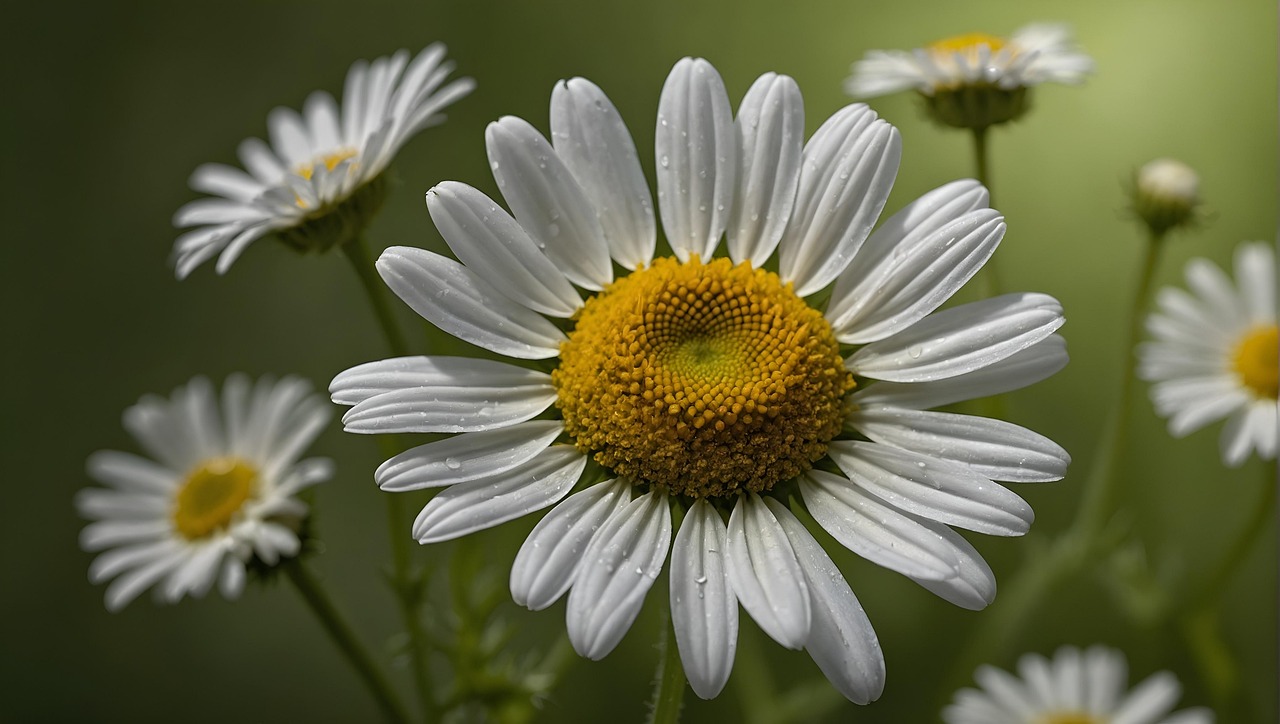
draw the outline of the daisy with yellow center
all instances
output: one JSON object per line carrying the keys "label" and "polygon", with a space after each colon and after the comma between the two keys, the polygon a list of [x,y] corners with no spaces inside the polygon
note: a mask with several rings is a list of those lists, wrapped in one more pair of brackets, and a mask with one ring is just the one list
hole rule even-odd
{"label": "daisy with yellow center", "polygon": [[932,116],[946,125],[964,128],[979,129],[1013,120],[1028,109],[1027,89],[1046,82],[1080,84],[1093,70],[1093,60],[1077,49],[1066,26],[1050,24],[1032,24],[1019,29],[1007,38],[981,33],[970,33],[943,39],[911,51],[873,50],[852,66],[852,74],[846,82],[846,91],[855,98],[869,98],[913,89],[923,96]]}
{"label": "daisy with yellow center", "polygon": [[353,242],[379,209],[385,194],[384,172],[406,141],[423,129],[443,122],[442,110],[471,91],[475,84],[468,78],[445,83],[452,70],[441,44],[432,44],[410,61],[408,51],[353,65],[347,75],[341,108],[329,93],[316,90],[306,101],[301,114],[284,107],[274,109],[268,117],[270,145],[254,137],[241,143],[238,153],[245,170],[222,164],[205,164],[196,169],[189,182],[193,189],[210,195],[181,207],[173,219],[176,227],[193,229],[176,239],[173,255],[177,277],[182,278],[209,259],[217,255],[216,271],[223,274],[253,241],[273,233],[298,251],[319,251]]}
{"label": "daisy with yellow center", "polygon": [[83,549],[100,553],[89,569],[93,583],[114,579],[106,592],[107,609],[119,610],[146,589],[155,586],[158,599],[172,603],[187,595],[202,597],[216,582],[225,598],[238,597],[246,578],[246,564],[253,560],[269,566],[300,551],[299,529],[308,509],[294,497],[300,490],[331,477],[331,463],[322,459],[297,459],[330,418],[323,401],[311,393],[309,384],[297,378],[249,380],[239,375],[228,378],[222,390],[221,410],[209,381],[199,377],[175,391],[169,400],[148,396],[125,412],[124,424],[155,461],[121,452],[101,451],[89,457],[88,474],[109,487],[85,489],[75,499],[80,513],[93,521],[80,535]]}
{"label": "daisy with yellow center", "polygon": [[[338,375],[329,388],[349,431],[457,433],[390,458],[374,475],[384,491],[442,488],[416,519],[412,535],[423,544],[451,539],[552,506],[515,557],[510,584],[516,602],[539,611],[568,593],[568,635],[578,653],[597,660],[610,652],[630,627],[669,554],[672,619],[681,658],[693,691],[707,699],[721,692],[733,667],[740,603],[768,634],[787,648],[805,648],[840,692],[859,704],[880,696],[885,666],[872,627],[848,584],[791,508],[800,504],[841,543],[961,606],[982,609],[995,595],[994,577],[978,553],[948,525],[999,535],[1021,535],[1033,519],[1026,502],[993,480],[1036,482],[1061,478],[1069,457],[1053,442],[1013,424],[928,409],[1021,387],[1049,376],[1066,362],[1058,302],[1040,294],[1015,294],[936,312],[992,255],[1006,228],[979,183],[960,180],[925,194],[872,232],[896,174],[901,148],[897,131],[859,103],[829,118],[805,144],[801,93],[792,78],[769,73],[756,80],[734,115],[718,72],[703,59],[677,62],[660,95],[656,134],[657,202],[670,255],[658,256],[654,205],[629,132],[604,92],[581,77],[559,83],[552,93],[550,142],[521,118],[503,117],[486,131],[490,165],[511,213],[471,186],[445,181],[426,194],[429,213],[457,260],[415,248],[390,247],[376,264],[385,282],[414,310],[444,331],[497,354],[520,360],[556,360],[550,373],[504,362],[458,357],[405,357],[360,365]],[[677,531],[672,508],[684,511]]]}
{"label": "daisy with yellow center", "polygon": [[941,713],[945,724],[1212,724],[1215,716],[1207,709],[1197,708],[1170,713],[1179,698],[1181,688],[1175,676],[1167,671],[1154,674],[1127,692],[1127,661],[1120,651],[1095,645],[1084,651],[1067,645],[1059,649],[1050,660],[1032,653],[1024,656],[1018,661],[1018,676],[990,666],[981,666],[974,676],[981,689],[964,689],[956,693],[954,702]]}
{"label": "daisy with yellow center", "polygon": [[1204,259],[1194,259],[1186,266],[1186,279],[1191,293],[1172,288],[1162,289],[1156,299],[1158,310],[1147,319],[1147,329],[1153,339],[1139,347],[1139,375],[1152,382],[1151,395],[1158,413],[1168,418],[1170,433],[1179,438],[1222,418],[1227,420],[1219,439],[1223,462],[1232,467],[1242,464],[1253,452],[1265,460],[1275,459],[1277,444],[1278,343],[1274,249],[1268,244],[1256,242],[1241,245],[1235,252],[1235,284],[1219,267]]}

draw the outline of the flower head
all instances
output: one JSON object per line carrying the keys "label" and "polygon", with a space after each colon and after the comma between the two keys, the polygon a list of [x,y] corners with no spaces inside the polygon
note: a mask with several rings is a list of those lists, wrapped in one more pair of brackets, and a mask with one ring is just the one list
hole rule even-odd
{"label": "flower head", "polygon": [[1067,26],[1052,24],[1032,24],[1017,30],[1008,39],[981,33],[972,33],[944,39],[910,51],[872,50],[852,66],[852,74],[846,82],[846,91],[855,98],[867,98],[913,89],[922,96],[932,117],[943,124],[960,128],[981,129],[1016,119],[1029,108],[1028,89],[1045,82],[1079,84],[1093,69],[1093,60],[1076,48]]}
{"label": "flower head", "polygon": [[294,496],[302,489],[331,477],[331,464],[325,459],[297,459],[330,418],[323,399],[311,393],[309,383],[297,378],[262,378],[255,384],[237,374],[223,384],[221,410],[209,380],[198,376],[167,399],[148,395],[124,413],[124,425],[154,460],[116,451],[99,451],[88,458],[88,474],[108,487],[83,489],[75,500],[81,515],[92,520],[79,537],[84,550],[100,553],[90,566],[89,577],[94,583],[115,579],[106,590],[106,608],[117,611],[154,584],[159,599],[172,603],[187,595],[201,597],[217,582],[224,597],[237,598],[246,580],[246,564],[254,560],[268,566],[300,552],[299,530],[308,508]]}
{"label": "flower head", "polygon": [[1133,212],[1158,236],[1173,228],[1191,223],[1200,204],[1199,187],[1200,180],[1195,171],[1185,164],[1174,159],[1162,158],[1147,163],[1137,171],[1133,189]]}
{"label": "flower head", "polygon": [[943,711],[942,718],[948,724],[1149,724],[1212,724],[1214,717],[1210,711],[1200,708],[1169,714],[1178,701],[1181,688],[1175,676],[1167,671],[1155,673],[1126,694],[1128,675],[1126,657],[1117,650],[1096,646],[1083,651],[1067,645],[1059,649],[1051,660],[1035,654],[1023,655],[1018,664],[1019,677],[990,666],[980,666],[975,677],[981,689],[963,689],[957,693],[954,702]]}
{"label": "flower head", "polygon": [[357,61],[347,74],[341,108],[327,91],[317,91],[308,96],[301,114],[280,106],[267,116],[270,145],[257,138],[246,139],[238,149],[245,170],[213,162],[198,167],[189,181],[192,189],[212,195],[188,203],[175,214],[174,225],[180,228],[193,227],[175,241],[173,256],[177,275],[180,279],[217,254],[217,271],[223,274],[250,243],[274,232],[286,243],[301,250],[324,250],[354,240],[381,206],[385,189],[383,173],[403,145],[420,131],[444,120],[440,111],[471,91],[475,84],[468,78],[445,83],[453,64],[444,61],[445,47],[437,43],[426,48],[410,62],[407,50],[369,62]]}
{"label": "flower head", "polygon": [[[899,133],[860,103],[838,111],[804,144],[803,102],[792,78],[768,73],[755,82],[734,115],[719,75],[706,60],[677,62],[660,95],[656,139],[658,209],[671,255],[656,256],[654,205],[629,132],[604,92],[581,77],[557,84],[551,98],[551,143],[522,119],[506,117],[490,125],[486,137],[491,168],[512,214],[470,186],[446,181],[428,192],[426,205],[458,261],[416,248],[392,247],[377,262],[382,278],[413,309],[444,331],[509,358],[556,360],[551,374],[504,362],[456,357],[410,357],[362,364],[338,375],[329,388],[349,431],[458,433],[390,458],[374,475],[384,491],[448,486],[424,507],[412,531],[422,544],[454,538],[554,505],[521,547],[510,576],[513,598],[530,609],[545,609],[568,591],[568,632],[576,651],[595,660],[609,653],[629,628],[670,553],[670,600],[679,650],[694,691],[704,698],[720,693],[733,665],[740,603],[768,634],[787,648],[806,648],[841,693],[863,704],[881,693],[885,666],[871,624],[839,571],[791,509],[800,504],[841,543],[964,607],[983,608],[996,591],[990,568],[949,525],[1000,535],[1024,534],[1033,516],[1025,501],[991,480],[1046,481],[1062,477],[1068,455],[1049,440],[1011,424],[928,409],[1021,387],[1047,377],[1065,364],[1060,306],[1044,294],[1017,294],[936,311],[993,253],[1006,227],[977,182],[960,180],[930,192],[872,231],[897,172]],[[676,531],[672,506],[685,511]]]}
{"label": "flower head", "polygon": [[1219,441],[1222,460],[1229,466],[1238,466],[1254,451],[1264,460],[1275,459],[1277,443],[1278,352],[1275,265],[1274,249],[1264,242],[1240,244],[1235,253],[1235,284],[1219,267],[1200,257],[1187,263],[1185,274],[1191,293],[1175,288],[1162,288],[1156,299],[1158,310],[1147,319],[1147,329],[1153,339],[1138,347],[1140,376],[1153,383],[1150,394],[1159,414],[1168,418],[1169,432],[1179,438],[1215,421],[1227,418]]}

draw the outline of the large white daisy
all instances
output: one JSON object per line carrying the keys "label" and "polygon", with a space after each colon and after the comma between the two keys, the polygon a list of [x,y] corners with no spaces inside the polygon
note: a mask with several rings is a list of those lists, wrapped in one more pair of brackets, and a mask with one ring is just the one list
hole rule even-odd
{"label": "large white daisy", "polygon": [[1159,414],[1168,418],[1169,433],[1179,438],[1224,417],[1227,421],[1220,438],[1221,457],[1228,466],[1239,466],[1253,452],[1266,461],[1275,458],[1277,446],[1278,345],[1274,248],[1264,242],[1240,244],[1235,253],[1235,284],[1218,266],[1198,257],[1187,264],[1185,274],[1191,293],[1175,288],[1162,288],[1156,298],[1158,310],[1147,318],[1146,327],[1153,339],[1139,346],[1139,376],[1153,382],[1150,393]]}
{"label": "large white daisy", "polygon": [[357,236],[381,204],[385,189],[382,174],[401,148],[415,133],[445,120],[440,111],[471,91],[475,84],[468,78],[444,84],[454,65],[445,61],[445,47],[437,42],[423,50],[410,62],[407,50],[369,62],[357,61],[347,73],[341,109],[327,91],[316,91],[307,98],[302,113],[280,106],[267,116],[270,145],[257,138],[246,139],[238,149],[245,170],[214,162],[197,167],[189,182],[192,189],[211,195],[185,204],[173,218],[178,228],[194,227],[176,240],[173,255],[177,275],[180,279],[217,254],[216,270],[223,274],[250,243],[272,232],[299,249],[322,249],[349,242]]}
{"label": "large white daisy", "polygon": [[968,86],[991,86],[1005,90],[1030,87],[1048,82],[1067,84],[1080,84],[1093,70],[1093,61],[1076,46],[1067,27],[1063,25],[1039,23],[1020,28],[1007,38],[981,33],[972,33],[946,38],[912,50],[872,50],[852,65],[852,74],[846,82],[846,92],[858,98],[868,98],[908,90],[915,90],[927,96]]}
{"label": "large white daisy", "polygon": [[332,463],[324,459],[297,460],[331,417],[324,399],[312,393],[310,383],[298,378],[263,378],[252,384],[246,376],[233,375],[223,385],[221,409],[208,379],[198,376],[167,399],[148,395],[124,413],[124,425],[153,460],[118,451],[99,451],[88,458],[88,473],[108,488],[88,488],[77,494],[76,505],[82,515],[92,520],[80,536],[81,547],[90,552],[101,552],[90,565],[89,576],[94,584],[114,578],[105,595],[107,609],[117,611],[154,584],[158,599],[171,603],[186,595],[201,597],[217,582],[224,597],[238,597],[246,578],[246,564],[255,559],[268,566],[300,552],[299,528],[308,508],[294,496],[301,490],[331,477]]}
{"label": "large white daisy", "polygon": [[[871,232],[896,175],[901,147],[897,131],[859,103],[828,119],[805,145],[800,90],[790,77],[768,73],[754,83],[734,116],[720,76],[707,61],[685,58],[673,68],[660,96],[656,140],[658,208],[671,255],[655,258],[656,228],[651,196],[629,132],[604,92],[581,77],[557,84],[551,98],[551,143],[519,117],[491,123],[486,135],[490,165],[511,213],[468,185],[446,181],[427,193],[428,211],[459,261],[416,248],[388,248],[376,265],[389,286],[420,315],[451,334],[508,358],[554,361],[551,373],[498,361],[458,357],[410,357],[363,364],[337,375],[330,388],[348,431],[459,433],[399,454],[378,468],[375,480],[387,491],[445,487],[417,517],[412,533],[422,544],[451,539],[560,503],[537,525],[516,557],[510,581],[514,600],[537,611],[568,592],[567,631],[578,653],[596,660],[610,652],[628,629],[671,552],[670,599],[679,651],[694,692],[707,699],[721,691],[733,665],[740,603],[769,635],[788,648],[805,648],[845,697],[863,704],[881,693],[885,665],[871,625],[842,575],[789,507],[800,504],[841,543],[962,606],[981,609],[995,596],[994,576],[976,551],[948,525],[999,535],[1021,535],[1033,519],[1027,503],[992,479],[1033,482],[1061,478],[1069,458],[1054,442],[1009,423],[927,409],[1025,386],[1051,375],[1066,362],[1059,303],[1041,294],[1015,294],[935,312],[992,255],[1006,228],[976,181],[953,182],[923,196]],[[830,299],[822,312],[804,299]],[[684,511],[677,533],[671,509]]]}
{"label": "large white daisy", "polygon": [[974,675],[982,690],[966,689],[957,692],[954,702],[943,711],[943,720],[948,724],[1211,724],[1214,720],[1213,713],[1200,707],[1171,714],[1182,690],[1175,676],[1166,671],[1153,674],[1130,691],[1126,691],[1128,681],[1127,662],[1121,652],[1096,645],[1084,651],[1069,646],[1060,648],[1051,660],[1035,654],[1023,655],[1018,664],[1018,677],[991,666],[981,666]]}

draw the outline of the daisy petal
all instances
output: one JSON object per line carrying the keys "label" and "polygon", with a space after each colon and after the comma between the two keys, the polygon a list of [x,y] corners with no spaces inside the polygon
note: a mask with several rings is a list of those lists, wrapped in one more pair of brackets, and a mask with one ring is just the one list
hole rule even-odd
{"label": "daisy petal", "polygon": [[805,147],[794,212],[780,244],[779,273],[784,282],[794,282],[797,296],[808,296],[822,289],[844,271],[870,232],[884,205],[897,173],[901,152],[901,140],[897,131],[864,105],[855,104],[843,108],[822,125]]}
{"label": "daisy petal", "polygon": [[899,509],[933,520],[992,535],[1013,536],[1025,534],[1034,518],[1033,510],[1016,494],[958,464],[876,443],[840,441],[830,444],[829,454],[844,473],[857,485]]}
{"label": "daisy petal", "polygon": [[166,495],[175,489],[179,481],[179,476],[174,471],[144,458],[127,453],[114,451],[99,451],[90,455],[86,465],[88,475],[98,481],[124,491]]}
{"label": "daisy petal", "polygon": [[1011,482],[1045,482],[1062,479],[1071,458],[1066,451],[1046,437],[1004,421],[967,415],[896,408],[865,408],[853,410],[846,419],[847,424],[873,441],[909,450],[928,450],[932,456],[965,464],[984,477]]}
{"label": "daisy petal", "polygon": [[389,459],[380,465],[375,473],[375,479],[382,491],[397,492],[426,488],[442,487],[503,473],[525,463],[550,446],[563,430],[561,421],[533,420],[494,430],[462,434],[412,448]]}
{"label": "daisy petal", "polygon": [[711,505],[703,499],[695,502],[682,522],[673,545],[670,590],[671,615],[679,650],[689,684],[696,694],[703,699],[712,699],[722,691],[731,672],[735,655],[738,630],[738,602],[730,583],[725,561],[727,527]]}
{"label": "daisy petal", "polygon": [[1274,323],[1276,318],[1276,267],[1274,251],[1270,245],[1263,243],[1249,243],[1240,246],[1235,253],[1234,268],[1242,305],[1248,310],[1249,320],[1252,324]]}
{"label": "daisy petal", "polygon": [[808,586],[812,622],[805,648],[832,684],[849,700],[858,704],[866,704],[879,698],[883,690],[886,676],[884,660],[874,629],[841,572],[795,516],[775,499],[767,498],[766,502],[789,541]]}
{"label": "daisy petal", "polygon": [[930,520],[917,518],[917,522],[930,529],[948,544],[957,555],[958,565],[952,577],[939,580],[912,578],[916,583],[952,604],[968,610],[981,610],[991,603],[996,595],[996,579],[988,564],[970,543],[957,533],[946,526]]}
{"label": "daisy petal", "polygon": [[808,590],[804,576],[785,534],[774,515],[755,492],[739,497],[729,520],[726,561],[731,584],[743,606],[762,629],[779,644],[792,649],[803,648],[810,631],[810,606]]}
{"label": "daisy petal", "polygon": [[574,78],[557,84],[552,93],[550,118],[552,143],[557,153],[571,172],[596,211],[612,258],[625,268],[633,270],[652,262],[656,241],[656,229],[650,190],[640,165],[632,137],[613,104],[596,85],[583,78]]}
{"label": "daisy petal", "polygon": [[849,359],[846,366],[858,375],[895,382],[924,382],[952,377],[986,367],[1045,339],[1064,323],[1061,305],[1049,295],[1031,293],[1015,293],[959,306],[936,313],[890,337],[864,346]]}
{"label": "daisy petal", "polygon": [[742,101],[735,123],[741,143],[741,166],[727,234],[729,255],[734,262],[750,261],[753,267],[759,267],[771,256],[784,232],[793,207],[800,174],[804,129],[804,109],[799,87],[790,76],[766,73],[753,84]]}
{"label": "daisy petal", "polygon": [[927,579],[943,579],[953,576],[957,561],[955,552],[931,530],[920,525],[913,519],[855,486],[846,478],[815,469],[800,477],[800,487],[806,506],[816,522],[848,549],[874,563],[909,576]]}
{"label": "daisy petal", "polygon": [[579,655],[597,661],[612,651],[638,615],[645,596],[661,571],[671,542],[672,524],[666,494],[653,491],[631,502],[621,511],[612,515],[596,534],[583,557],[583,562],[569,595],[566,619],[570,642]]}
{"label": "daisy petal", "polygon": [[1170,711],[1176,703],[1182,689],[1173,673],[1163,671],[1152,675],[1135,687],[1125,698],[1117,709],[1111,715],[1111,723],[1116,724],[1144,724],[1158,720]]}
{"label": "daisy petal", "polygon": [[586,465],[587,458],[571,446],[557,445],[544,450],[528,462],[511,470],[490,477],[457,484],[436,495],[421,511],[413,525],[413,537],[423,544],[451,540],[473,532],[486,529],[544,508],[562,499],[575,485]]}
{"label": "daisy petal", "polygon": [[583,191],[550,144],[529,123],[517,117],[507,116],[489,125],[486,131],[486,145],[495,180],[515,217],[538,245],[572,282],[590,290],[601,290],[612,281],[612,268],[601,225]]}
{"label": "daisy petal", "polygon": [[550,259],[542,253],[517,222],[483,193],[465,184],[446,180],[426,193],[426,204],[436,227],[457,257],[469,269],[517,302],[535,311],[558,317],[570,317],[583,303],[569,281]]}
{"label": "daisy petal", "polygon": [[686,57],[677,62],[668,76],[661,92],[655,141],[659,206],[666,238],[680,261],[687,261],[696,253],[704,262],[710,259],[727,224],[734,193],[738,159],[738,152],[732,112],[723,83],[717,71],[706,60]]}
{"label": "daisy petal", "polygon": [[[403,388],[372,397],[357,404],[345,413],[342,419],[346,431],[364,434],[403,432],[476,432],[503,427],[531,419],[552,405],[556,399],[556,392],[546,374],[491,362],[483,366],[476,364],[470,372],[452,381],[437,385]],[[478,363],[486,360],[470,360]]]}
{"label": "daisy petal", "polygon": [[569,589],[584,558],[583,554],[598,530],[631,502],[630,484],[623,481],[605,481],[588,487],[557,506],[538,523],[520,548],[511,569],[510,586],[514,602],[533,610],[541,610],[551,605]]}
{"label": "daisy petal", "polygon": [[446,332],[484,348],[507,356],[525,359],[543,359],[558,356],[560,343],[566,339],[563,333],[542,316],[512,301],[496,288],[458,262],[421,249],[406,247],[392,247],[384,251],[375,266],[389,287],[417,313]]}
{"label": "daisy petal", "polygon": [[[331,383],[329,389],[333,403],[344,405],[354,405],[379,395],[406,388],[446,386],[464,386],[473,380],[486,380],[491,384],[526,384],[547,379],[544,374],[496,361],[462,357],[440,356],[411,356],[381,360],[361,364],[339,373]],[[479,376],[471,377],[473,370]]]}

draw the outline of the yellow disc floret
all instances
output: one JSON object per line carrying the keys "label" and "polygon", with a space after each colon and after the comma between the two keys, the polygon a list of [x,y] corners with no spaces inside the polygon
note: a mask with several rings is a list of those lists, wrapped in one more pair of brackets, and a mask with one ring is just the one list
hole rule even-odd
{"label": "yellow disc floret", "polygon": [[189,540],[202,538],[227,527],[244,503],[254,495],[259,472],[252,466],[239,458],[215,458],[204,462],[188,474],[177,492],[173,514],[174,525],[180,534]]}
{"label": "yellow disc floret", "polygon": [[686,264],[668,258],[620,279],[584,305],[561,352],[561,365],[552,375],[566,429],[578,448],[620,476],[692,497],[721,496],[740,490],[763,491],[804,471],[825,454],[828,442],[840,432],[845,406],[844,397],[855,384],[845,369],[834,334],[821,314],[801,300],[776,274],[720,258],[704,264],[695,257]]}
{"label": "yellow disc floret", "polygon": [[[340,149],[340,150],[321,156],[318,160],[318,164],[323,164],[328,171],[333,171],[340,163],[357,155],[357,151],[353,149]],[[297,174],[307,180],[311,179],[314,173],[314,169],[317,164],[315,162],[304,164],[297,169]]]}
{"label": "yellow disc floret", "polygon": [[1275,324],[1254,327],[1241,340],[1235,349],[1233,357],[1233,367],[1243,384],[1261,398],[1277,399],[1280,388],[1280,348],[1280,332]]}
{"label": "yellow disc floret", "polygon": [[942,39],[929,44],[927,49],[939,53],[976,53],[981,46],[987,46],[992,53],[998,52],[1005,46],[1006,42],[1003,38],[983,33],[968,33]]}
{"label": "yellow disc floret", "polygon": [[1105,721],[1100,717],[1090,714],[1078,712],[1057,712],[1043,715],[1042,715],[1035,720],[1035,724],[1105,724]]}

